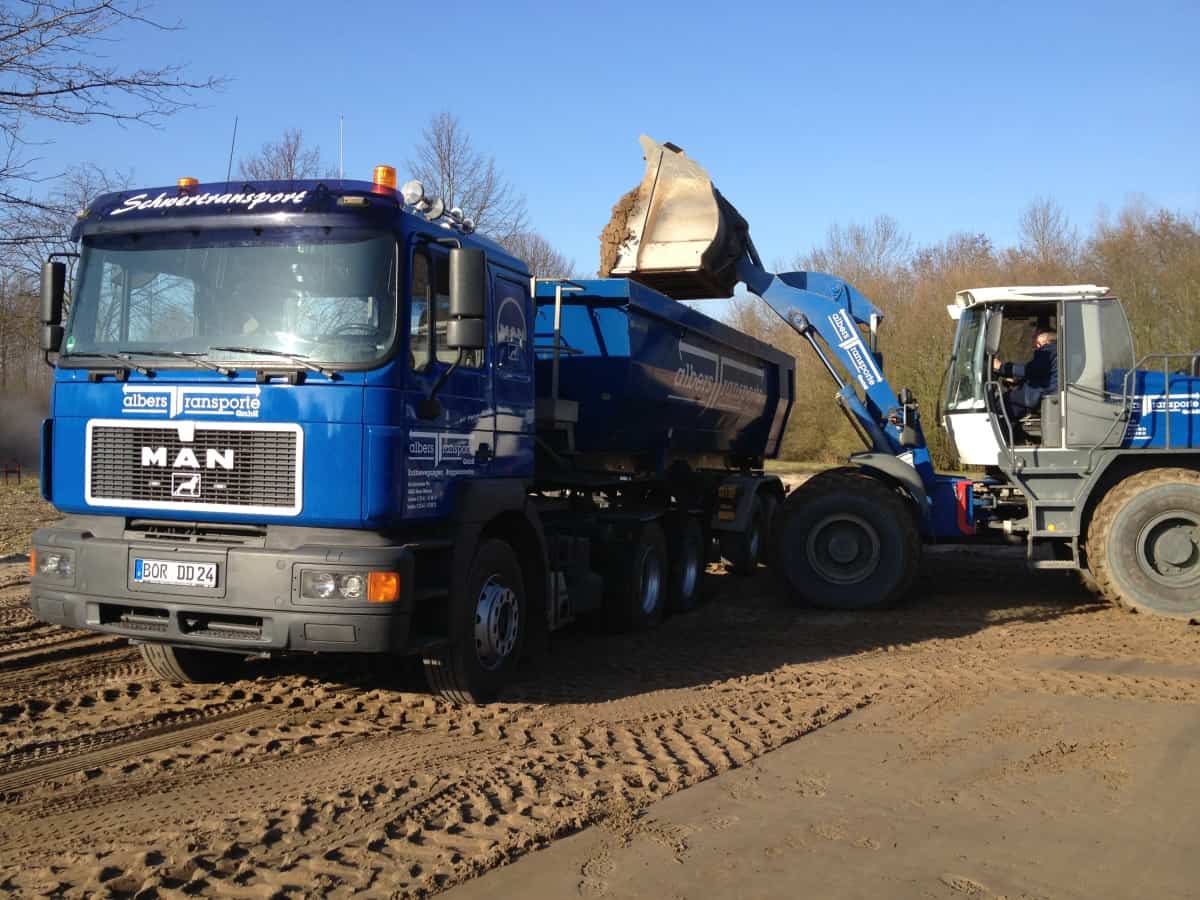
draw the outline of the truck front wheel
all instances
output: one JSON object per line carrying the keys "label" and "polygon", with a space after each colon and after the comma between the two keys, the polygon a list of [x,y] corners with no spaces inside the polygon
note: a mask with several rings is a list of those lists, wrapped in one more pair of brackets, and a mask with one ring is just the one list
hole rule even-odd
{"label": "truck front wheel", "polygon": [[214,683],[236,680],[241,677],[247,677],[245,659],[240,655],[200,649],[159,644],[142,644],[139,648],[143,660],[151,671],[164,681],[176,683]]}
{"label": "truck front wheel", "polygon": [[1099,591],[1105,598],[1133,609],[1180,619],[1200,618],[1200,471],[1180,468],[1160,468],[1141,472],[1124,479],[1108,492],[1100,502],[1088,529],[1087,554]]}
{"label": "truck front wheel", "polygon": [[903,598],[914,579],[920,556],[920,537],[913,517],[904,500],[879,479],[855,471],[833,470],[814,476],[790,494],[778,511],[773,539],[778,557],[773,563],[777,572],[794,593],[810,604],[829,609],[866,609],[890,606]]}
{"label": "truck front wheel", "polygon": [[520,565],[512,548],[503,540],[489,539],[480,545],[472,561],[461,595],[451,598],[451,613],[456,619],[451,643],[423,655],[424,670],[431,690],[456,703],[477,704],[493,701],[511,677],[519,659],[530,613]]}

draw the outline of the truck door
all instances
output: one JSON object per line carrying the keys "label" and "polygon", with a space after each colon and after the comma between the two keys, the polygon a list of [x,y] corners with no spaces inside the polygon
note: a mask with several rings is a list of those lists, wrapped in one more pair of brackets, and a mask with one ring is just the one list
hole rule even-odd
{"label": "truck door", "polygon": [[[408,370],[405,395],[408,430],[404,517],[438,517],[449,514],[453,483],[458,479],[490,476],[496,441],[492,380],[486,350],[467,351],[459,361],[459,352],[446,346],[446,325],[449,319],[449,254],[443,247],[418,239],[410,247]],[[436,396],[439,408],[435,417],[423,418],[420,413],[435,384],[444,378]],[[490,319],[493,304],[489,300],[487,313]]]}
{"label": "truck door", "polygon": [[494,377],[496,437],[493,471],[495,475],[527,475],[532,472],[534,417],[533,353],[530,338],[530,323],[535,320],[528,280],[497,274],[493,281],[493,293]]}

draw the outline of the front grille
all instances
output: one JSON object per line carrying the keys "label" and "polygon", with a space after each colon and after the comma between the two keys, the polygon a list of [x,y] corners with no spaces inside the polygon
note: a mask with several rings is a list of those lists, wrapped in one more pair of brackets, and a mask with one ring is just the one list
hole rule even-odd
{"label": "front grille", "polygon": [[[107,425],[95,425],[91,432],[90,499],[97,502],[118,501],[126,505],[139,504],[196,507],[213,506],[297,510],[298,433],[293,430],[243,430],[196,427],[190,441],[181,440],[178,428]],[[220,464],[228,461],[230,450],[234,461],[230,470]],[[143,458],[148,448],[150,460]]]}

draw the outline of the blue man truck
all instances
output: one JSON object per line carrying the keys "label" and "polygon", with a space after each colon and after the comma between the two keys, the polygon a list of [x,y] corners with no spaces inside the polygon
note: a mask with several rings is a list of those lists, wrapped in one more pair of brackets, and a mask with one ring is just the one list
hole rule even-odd
{"label": "blue man truck", "polygon": [[421,656],[431,688],[459,701],[487,701],[503,687],[524,650],[581,616],[623,629],[651,628],[667,610],[694,606],[709,548],[718,543],[736,571],[751,572],[764,552],[771,514],[785,496],[780,480],[762,473],[763,459],[778,454],[794,391],[792,358],[630,279],[543,281],[413,181],[397,191],[394,169],[377,167],[373,180],[205,185],[183,178],[173,187],[108,194],[79,214],[69,311],[64,318],[67,261],[52,258],[43,269],[43,347],[56,356],[51,417],[43,424],[42,491],[65,518],[33,536],[31,605],[43,621],[126,636],[139,645],[149,667],[167,680],[214,680],[238,675],[246,658],[288,653],[358,653]]}

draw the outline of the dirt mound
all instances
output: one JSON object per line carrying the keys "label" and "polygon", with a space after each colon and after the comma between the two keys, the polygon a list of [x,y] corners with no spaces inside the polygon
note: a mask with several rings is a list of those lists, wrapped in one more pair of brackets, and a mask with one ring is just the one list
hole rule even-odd
{"label": "dirt mound", "polygon": [[636,206],[640,190],[640,184],[624,194],[613,207],[610,220],[601,232],[599,239],[601,243],[599,277],[604,278],[609,277],[613,268],[617,264],[620,246],[634,236],[628,224]]}

